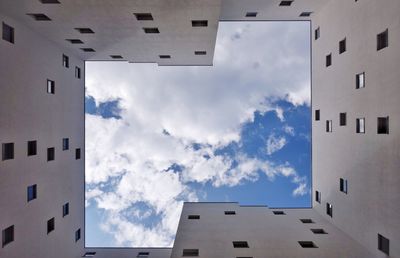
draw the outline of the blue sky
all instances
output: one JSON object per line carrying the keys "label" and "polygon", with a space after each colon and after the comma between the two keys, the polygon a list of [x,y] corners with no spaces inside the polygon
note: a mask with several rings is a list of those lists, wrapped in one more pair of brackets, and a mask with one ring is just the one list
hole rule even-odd
{"label": "blue sky", "polygon": [[213,67],[159,67],[154,64],[131,64],[119,62],[87,63],[86,74],[86,246],[172,246],[183,201],[235,201],[247,205],[267,205],[271,207],[309,207],[311,179],[310,82],[309,24],[305,22],[277,22],[235,23],[220,23]]}

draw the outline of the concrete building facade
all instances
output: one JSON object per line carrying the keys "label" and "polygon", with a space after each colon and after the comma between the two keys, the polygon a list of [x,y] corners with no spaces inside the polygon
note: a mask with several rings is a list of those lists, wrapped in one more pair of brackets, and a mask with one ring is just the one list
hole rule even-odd
{"label": "concrete building facade", "polygon": [[[400,0],[202,0],[151,0],[143,1],[121,0],[84,1],[72,0],[0,0],[0,15],[2,35],[0,42],[0,142],[2,146],[0,166],[0,227],[2,238],[0,257],[11,258],[38,257],[48,258],[59,257],[153,257],[157,258],[190,256],[211,257],[400,257],[400,189],[399,160],[400,74],[396,71],[400,64]],[[219,21],[263,21],[287,20],[310,21],[312,49],[312,154],[313,194],[312,208],[298,209],[274,209],[256,206],[241,206],[236,203],[185,203],[173,248],[84,248],[84,121],[85,61],[108,60],[134,62],[154,62],[160,65],[212,65],[216,37]]]}

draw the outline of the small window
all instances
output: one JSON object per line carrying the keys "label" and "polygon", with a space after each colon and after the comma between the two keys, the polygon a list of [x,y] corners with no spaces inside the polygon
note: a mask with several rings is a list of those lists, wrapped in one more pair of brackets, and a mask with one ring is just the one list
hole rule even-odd
{"label": "small window", "polygon": [[32,156],[37,155],[37,141],[28,141],[27,144],[27,154],[28,156]]}
{"label": "small window", "polygon": [[227,215],[236,215],[236,212],[234,211],[224,211],[224,214]]}
{"label": "small window", "polygon": [[52,148],[48,148],[47,151],[47,161],[53,161],[55,158],[55,149],[53,146]]}
{"label": "small window", "polygon": [[320,119],[320,110],[315,110],[315,121],[319,121]]}
{"label": "small window", "polygon": [[55,227],[55,219],[54,217],[50,219],[47,221],[47,234],[52,233],[50,232],[54,231]]}
{"label": "small window", "polygon": [[182,257],[183,256],[199,256],[199,250],[197,249],[183,249]]}
{"label": "small window", "polygon": [[159,58],[162,59],[169,59],[172,57],[169,55],[159,55]]}
{"label": "small window", "polygon": [[340,191],[347,194],[348,190],[348,184],[347,180],[346,180],[342,178],[340,178]]}
{"label": "small window", "polygon": [[321,193],[319,191],[315,191],[315,198],[316,202],[321,203]]}
{"label": "small window", "polygon": [[332,54],[330,54],[326,56],[326,67],[328,67],[332,65]]}
{"label": "small window", "polygon": [[40,13],[28,13],[30,14],[26,14],[34,19],[34,20],[39,21],[51,21],[51,20],[47,15]]}
{"label": "small window", "polygon": [[47,80],[47,93],[50,94],[55,94],[55,81],[49,80]]}
{"label": "small window", "polygon": [[327,234],[327,233],[324,229],[318,228],[316,229],[309,229],[315,234]]}
{"label": "small window", "polygon": [[69,68],[69,57],[63,54],[62,58],[63,62],[63,67]]}
{"label": "small window", "polygon": [[298,16],[303,17],[310,17],[312,13],[313,12],[303,12]]}
{"label": "small window", "polygon": [[2,25],[2,39],[10,43],[13,43],[14,45],[14,28],[8,25],[3,22]]}
{"label": "small window", "polygon": [[339,42],[339,54],[341,54],[345,52],[346,50],[346,38],[342,40]]}
{"label": "small window", "polygon": [[123,56],[119,55],[111,55],[109,56],[113,59],[123,59]]}
{"label": "small window", "polygon": [[279,5],[280,6],[290,6],[292,4],[293,0],[284,0],[286,1],[281,1]]}
{"label": "small window", "polygon": [[94,257],[96,254],[96,252],[85,252],[85,254],[81,257]]}
{"label": "small window", "polygon": [[284,211],[273,211],[273,214],[276,215],[286,215]]}
{"label": "small window", "polygon": [[253,17],[251,18],[257,17],[258,13],[256,12],[247,12],[245,16],[246,17]]}
{"label": "small window", "polygon": [[75,78],[81,79],[81,69],[80,68],[76,66],[75,69]]}
{"label": "small window", "polygon": [[208,25],[208,21],[206,20],[192,20],[192,27],[207,27]]}
{"label": "small window", "polygon": [[28,186],[27,191],[27,201],[29,202],[37,198],[37,186],[36,184],[34,185]]}
{"label": "small window", "polygon": [[208,53],[205,51],[195,51],[195,53],[194,51],[195,55],[205,55]]}
{"label": "small window", "polygon": [[75,30],[76,30],[82,34],[94,34],[94,31],[92,29],[88,28],[75,28]]}
{"label": "small window", "polygon": [[347,117],[346,113],[340,113],[340,118],[339,116],[340,120],[339,118],[340,122],[340,126],[346,126],[347,121]]}
{"label": "small window", "polygon": [[378,117],[377,120],[377,133],[380,134],[389,134],[389,117]]}
{"label": "small window", "polygon": [[3,143],[2,146],[2,159],[3,161],[6,160],[14,159],[14,143]]}
{"label": "small window", "polygon": [[311,224],[315,222],[311,219],[300,219],[301,222],[305,224]]}
{"label": "small window", "polygon": [[389,255],[389,246],[390,248],[389,242],[390,244],[389,239],[388,239],[380,234],[378,234],[378,250],[379,250],[386,254],[387,255]]}
{"label": "small window", "polygon": [[79,229],[75,231],[75,242],[78,242],[81,238],[81,230],[79,227]]}
{"label": "small window", "polygon": [[75,159],[77,160],[81,158],[81,149],[79,148],[78,147],[75,151]]}
{"label": "small window", "polygon": [[151,254],[148,252],[139,252],[137,256],[135,257],[147,257]]}
{"label": "small window", "polygon": [[377,35],[377,51],[378,51],[387,47],[388,47],[389,40],[388,37],[388,29],[385,30],[385,31]]}
{"label": "small window", "polygon": [[356,121],[356,133],[359,133],[364,134],[365,132],[365,118],[357,118]]}
{"label": "small window", "polygon": [[188,219],[191,220],[199,220],[200,219],[200,215],[188,215]]}
{"label": "small window", "polygon": [[326,206],[326,212],[328,216],[332,217],[333,215],[333,206],[331,204],[327,203]]}
{"label": "small window", "polygon": [[360,73],[356,75],[356,89],[366,88],[365,87],[365,73]]}
{"label": "small window", "polygon": [[82,48],[80,49],[84,52],[97,52],[92,48]]}
{"label": "small window", "polygon": [[154,27],[145,27],[147,28],[143,28],[143,29],[146,34],[156,34],[160,33],[158,28]]}
{"label": "small window", "polygon": [[10,243],[14,241],[14,225],[11,226],[6,228],[7,229],[2,230],[2,247],[3,247]]}
{"label": "small window", "polygon": [[326,132],[332,132],[332,120],[327,120],[326,123]]}
{"label": "small window", "polygon": [[233,242],[233,247],[236,248],[249,248],[248,242],[246,241],[233,241],[232,244]]}
{"label": "small window", "polygon": [[151,13],[134,13],[135,16],[137,20],[153,20],[153,17]]}
{"label": "small window", "polygon": [[83,44],[84,42],[82,40],[78,39],[66,39],[66,41],[70,42],[72,44]]}
{"label": "small window", "polygon": [[302,248],[319,248],[311,241],[298,241],[298,242]]}
{"label": "small window", "polygon": [[41,3],[46,4],[59,4],[61,3],[57,0],[40,0]]}
{"label": "small window", "polygon": [[69,213],[69,203],[67,203],[63,205],[62,209],[63,217],[67,216]]}
{"label": "small window", "polygon": [[365,88],[365,72],[359,74],[357,74],[356,77],[356,89]]}
{"label": "small window", "polygon": [[315,40],[318,40],[320,37],[320,28],[319,26],[316,30],[315,28]]}
{"label": "small window", "polygon": [[68,150],[69,148],[69,138],[63,138],[62,143],[62,148],[63,152],[64,150]]}

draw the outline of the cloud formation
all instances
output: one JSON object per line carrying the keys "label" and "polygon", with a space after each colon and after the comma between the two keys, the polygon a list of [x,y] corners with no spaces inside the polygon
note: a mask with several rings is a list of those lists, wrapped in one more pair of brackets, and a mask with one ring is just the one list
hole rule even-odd
{"label": "cloud formation", "polygon": [[[183,201],[197,201],[200,195],[189,184],[211,184],[215,187],[227,186],[232,187],[259,179],[260,174],[265,174],[270,181],[279,176],[287,178],[293,183],[293,196],[305,195],[308,191],[307,180],[299,176],[294,167],[287,162],[281,162],[250,156],[240,151],[230,154],[217,154],[219,150],[231,144],[241,145],[241,131],[244,124],[253,122],[255,112],[276,112],[281,122],[285,121],[282,110],[274,104],[277,99],[284,99],[298,105],[310,103],[309,88],[308,24],[287,22],[283,23],[221,23],[218,37],[213,67],[159,67],[153,64],[101,63],[87,63],[86,95],[94,100],[97,106],[113,101],[113,111],[118,118],[86,114],[86,160],[87,206],[94,205],[104,212],[101,228],[115,237],[116,245],[133,246],[172,246]],[[271,135],[267,143],[267,153],[271,154],[282,148],[287,143],[286,138]],[[287,125],[286,133],[294,136],[294,129]]]}

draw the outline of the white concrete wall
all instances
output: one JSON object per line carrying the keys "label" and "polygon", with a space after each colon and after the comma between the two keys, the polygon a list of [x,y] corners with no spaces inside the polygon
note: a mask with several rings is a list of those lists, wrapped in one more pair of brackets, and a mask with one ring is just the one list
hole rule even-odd
{"label": "white concrete wall", "polygon": [[[177,234],[171,257],[182,257],[182,249],[199,249],[199,257],[317,257],[358,257],[371,257],[370,253],[355,241],[338,229],[312,209],[282,209],[287,215],[274,215],[273,210],[266,207],[254,207],[240,206],[236,203],[185,203],[180,220]],[[249,248],[234,249],[231,241],[248,241]],[[302,248],[297,241],[313,241],[319,248]],[[310,228],[323,228],[328,234],[317,235],[311,232]],[[316,223],[308,224],[303,224],[299,219],[311,219]],[[200,215],[200,220],[189,220],[187,215]],[[237,215],[224,215],[225,210],[235,210]]]}
{"label": "white concrete wall", "polygon": [[138,257],[139,252],[147,252],[150,254],[145,258],[170,258],[172,248],[88,248],[84,251],[89,252],[96,252],[95,258],[133,258]]}
{"label": "white concrete wall", "polygon": [[[321,36],[317,41],[313,40],[313,82],[312,91],[313,113],[317,109],[321,109],[321,121],[313,121],[313,194],[317,190],[322,193],[322,204],[312,201],[316,211],[361,243],[372,252],[374,257],[386,257],[383,253],[377,250],[377,233],[381,234],[390,240],[390,257],[400,257],[400,178],[399,173],[400,161],[399,157],[400,141],[400,107],[399,103],[400,91],[400,75],[399,71],[400,61],[400,0],[360,0],[356,1],[332,0],[312,20],[314,30],[320,26]],[[389,116],[390,135],[377,135],[377,118],[381,116]],[[377,34],[389,28],[389,48],[377,51]],[[362,89],[355,89],[356,73],[366,72],[366,87]],[[360,117],[366,117],[366,134],[356,134],[356,120]],[[348,179],[348,195],[339,191],[339,178]],[[347,51],[339,56],[338,52],[339,41],[346,37],[347,41]],[[347,112],[347,126],[339,126],[339,112]],[[325,133],[325,120],[333,120],[333,133]],[[333,204],[333,218],[328,217],[325,213],[326,202]],[[325,68],[325,55],[332,53],[332,67]]]}
{"label": "white concrete wall", "polygon": [[[40,257],[46,258],[55,257],[80,257],[83,251],[84,238],[84,62],[69,52],[60,48],[10,17],[0,14],[0,20],[15,28],[15,45],[0,39],[0,143],[14,142],[15,146],[14,160],[0,161],[0,230],[13,224],[15,228],[15,241],[0,249],[0,257],[9,258]],[[37,184],[37,199],[27,203],[27,186]],[[37,140],[37,155],[27,157],[27,144],[28,140]],[[54,80],[56,84],[55,95],[47,94],[47,79]],[[55,216],[55,230],[47,236],[47,220]],[[55,161],[47,162],[47,151],[48,147],[55,147]],[[62,54],[68,55],[70,59],[70,69],[62,67]],[[62,218],[62,204],[69,202],[69,215]],[[69,138],[70,150],[62,151],[62,138]],[[75,65],[81,67],[82,79],[75,79]],[[81,240],[75,244],[75,231],[81,227]],[[75,148],[81,148],[81,160],[75,160]]]}

